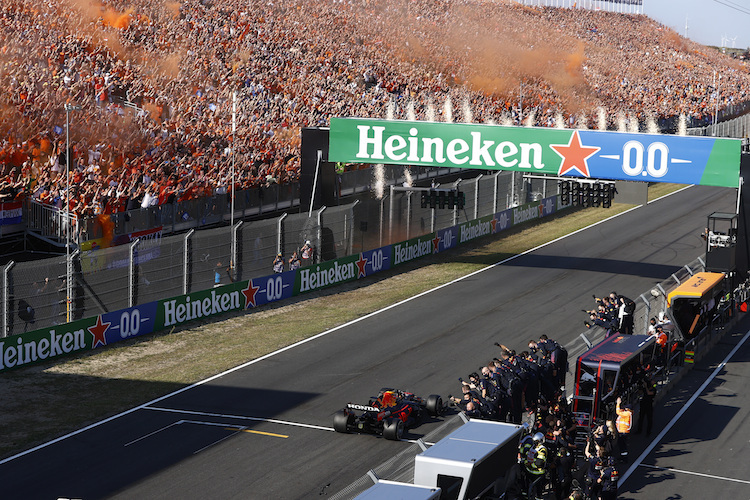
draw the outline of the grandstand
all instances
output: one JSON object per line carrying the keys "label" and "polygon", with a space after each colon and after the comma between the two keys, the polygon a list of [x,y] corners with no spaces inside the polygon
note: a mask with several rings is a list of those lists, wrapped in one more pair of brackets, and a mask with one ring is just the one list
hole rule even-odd
{"label": "grandstand", "polygon": [[[8,0],[0,8],[0,81],[7,90],[0,97],[1,201],[29,197],[59,209],[68,201],[71,212],[81,218],[225,193],[231,189],[231,164],[236,163],[235,185],[241,189],[297,182],[299,173],[299,128],[326,125],[331,116],[360,116],[588,128],[675,131],[680,115],[688,126],[702,126],[742,112],[747,101],[750,79],[745,63],[690,41],[643,15],[557,7],[530,2],[372,0],[368,2],[292,1],[280,3],[229,0],[169,2],[149,0],[115,1],[97,4],[84,0],[39,3],[35,0]],[[67,194],[63,180],[68,155],[72,188]],[[80,105],[66,127],[65,103]],[[66,129],[70,130],[70,150],[66,156]],[[239,98],[235,114],[231,105],[235,91]]]}

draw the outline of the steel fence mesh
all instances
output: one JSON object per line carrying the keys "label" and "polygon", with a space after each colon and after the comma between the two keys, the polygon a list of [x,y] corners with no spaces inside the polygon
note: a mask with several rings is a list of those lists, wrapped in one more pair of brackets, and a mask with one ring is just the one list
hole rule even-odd
{"label": "steel fence mesh", "polygon": [[477,181],[478,197],[478,209],[480,214],[490,214],[495,212],[495,186],[499,176],[496,173],[491,175],[485,175]]}
{"label": "steel fence mesh", "polygon": [[40,261],[18,263],[10,270],[8,293],[11,300],[9,309],[8,324],[9,328],[8,335],[18,334],[26,331],[66,322],[66,260],[65,255]]}
{"label": "steel fence mesh", "polygon": [[[465,192],[467,206],[462,210],[421,208],[420,194],[412,194],[410,203],[406,192],[387,193],[383,200],[369,199],[354,207],[350,205],[327,208],[321,212],[293,214],[284,217],[281,237],[278,233],[278,219],[245,222],[237,231],[237,261],[233,272],[228,272],[232,256],[232,228],[227,226],[195,232],[186,247],[184,234],[139,241],[135,251],[134,303],[139,304],[181,294],[186,281],[188,292],[212,287],[218,278],[220,283],[228,283],[231,278],[239,280],[271,274],[275,253],[281,248],[286,260],[308,240],[317,248],[315,258],[326,260],[348,255],[350,251],[362,250],[418,236],[474,218],[474,202],[478,200],[478,217],[494,212],[495,184],[497,180],[497,210],[503,210],[512,199],[525,199],[522,179],[511,172],[501,172],[478,179],[443,184],[440,188],[451,189],[458,187]],[[9,271],[8,335],[20,333],[29,328],[44,328],[66,320],[66,266],[64,256],[40,261],[18,264]],[[73,260],[73,299],[71,305],[71,320],[129,307],[129,245],[122,245],[83,253]],[[131,235],[136,231],[162,226],[177,231],[228,218],[230,198],[225,193],[212,197],[111,215],[115,235]],[[245,209],[257,210],[260,202],[269,210],[296,194],[295,188],[272,186],[262,191],[253,190],[237,192],[236,213],[242,214]],[[381,173],[387,183],[400,185],[407,177],[403,166],[384,166]],[[34,311],[34,323],[19,320],[16,303],[23,298]],[[444,169],[411,169],[411,180],[449,173]],[[372,169],[353,172],[359,183],[372,174]],[[98,235],[102,229],[94,221],[88,231]],[[370,221],[367,227],[357,222]],[[318,226],[318,213],[322,224]]]}
{"label": "steel fence mesh", "polygon": [[226,284],[230,281],[228,271],[231,260],[231,227],[227,226],[196,232],[192,235],[191,283],[189,291],[209,289],[216,284]]}
{"label": "steel fence mesh", "polygon": [[501,172],[498,177],[498,211],[506,209],[512,206],[513,202],[512,189],[512,172]]}
{"label": "steel fence mesh", "polygon": [[236,280],[243,280],[258,276],[271,274],[274,257],[277,252],[277,237],[278,218],[265,220],[246,222],[240,228],[238,232],[238,262]]}
{"label": "steel fence mesh", "polygon": [[474,218],[475,208],[477,205],[475,197],[477,194],[479,178],[463,181],[458,185],[458,189],[464,193],[465,197],[465,203],[464,208],[458,210],[458,222],[463,222]]}
{"label": "steel fence mesh", "polygon": [[75,284],[80,284],[84,290],[83,310],[76,306],[76,314],[83,318],[102,312],[118,310],[128,307],[129,277],[129,244],[116,247],[97,250],[80,256],[81,279],[79,283],[77,279]]}
{"label": "steel fence mesh", "polygon": [[350,242],[352,231],[354,224],[352,207],[350,204],[341,206],[328,208],[322,213],[321,220],[322,224],[321,231],[321,240],[320,257],[322,261],[330,260],[348,255],[350,248]]}
{"label": "steel fence mesh", "polygon": [[306,242],[310,241],[315,248],[315,260],[319,257],[320,248],[319,235],[319,227],[317,221],[317,211],[314,211],[309,218],[308,213],[292,214],[286,217],[283,221],[283,247],[286,254],[291,255],[292,252],[297,251],[300,256],[299,252]]}
{"label": "steel fence mesh", "polygon": [[411,237],[417,237],[431,232],[433,211],[429,206],[426,208],[421,208],[421,202],[418,203],[412,207],[412,217],[410,229]]}
{"label": "steel fence mesh", "polygon": [[183,291],[184,245],[185,237],[180,235],[142,241],[138,244],[138,292],[137,303],[141,304],[168,297],[180,295]]}

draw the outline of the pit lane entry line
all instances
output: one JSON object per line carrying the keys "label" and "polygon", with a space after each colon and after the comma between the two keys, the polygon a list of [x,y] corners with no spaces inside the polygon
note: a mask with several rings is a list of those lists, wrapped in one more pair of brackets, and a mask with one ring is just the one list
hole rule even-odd
{"label": "pit lane entry line", "polygon": [[664,428],[625,473],[621,478],[619,483],[620,487],[641,464],[644,459],[648,456],[664,437],[667,433],[677,422],[689,408],[700,396],[707,387],[720,372],[736,353],[744,344],[750,336],[750,331],[748,331],[732,350],[728,354],[724,359],[684,405],[680,410]]}
{"label": "pit lane entry line", "polygon": [[677,469],[656,466],[644,464],[640,464],[640,467],[649,468],[658,470],[663,471],[673,472],[685,474],[698,476],[708,478],[741,483],[746,484],[750,484],[750,481],[708,474]]}

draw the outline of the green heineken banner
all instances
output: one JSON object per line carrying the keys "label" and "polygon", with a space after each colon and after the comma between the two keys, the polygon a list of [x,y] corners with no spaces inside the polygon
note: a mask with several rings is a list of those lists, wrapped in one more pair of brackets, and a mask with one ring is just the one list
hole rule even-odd
{"label": "green heineken banner", "polygon": [[351,118],[331,118],[329,160],[337,162],[393,164],[521,171],[527,173],[586,178],[709,185],[738,188],[741,140],[735,139],[544,128],[510,127],[492,125],[382,120]]}

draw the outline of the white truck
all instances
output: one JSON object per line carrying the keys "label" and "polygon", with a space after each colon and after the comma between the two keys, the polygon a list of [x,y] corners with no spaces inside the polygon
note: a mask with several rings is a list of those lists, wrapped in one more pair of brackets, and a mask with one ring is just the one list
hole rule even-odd
{"label": "white truck", "polygon": [[518,425],[482,420],[470,419],[468,422],[415,457],[414,484],[441,489],[440,500],[471,500],[491,496],[499,497],[505,489],[505,476],[517,462],[519,441],[524,427]]}

